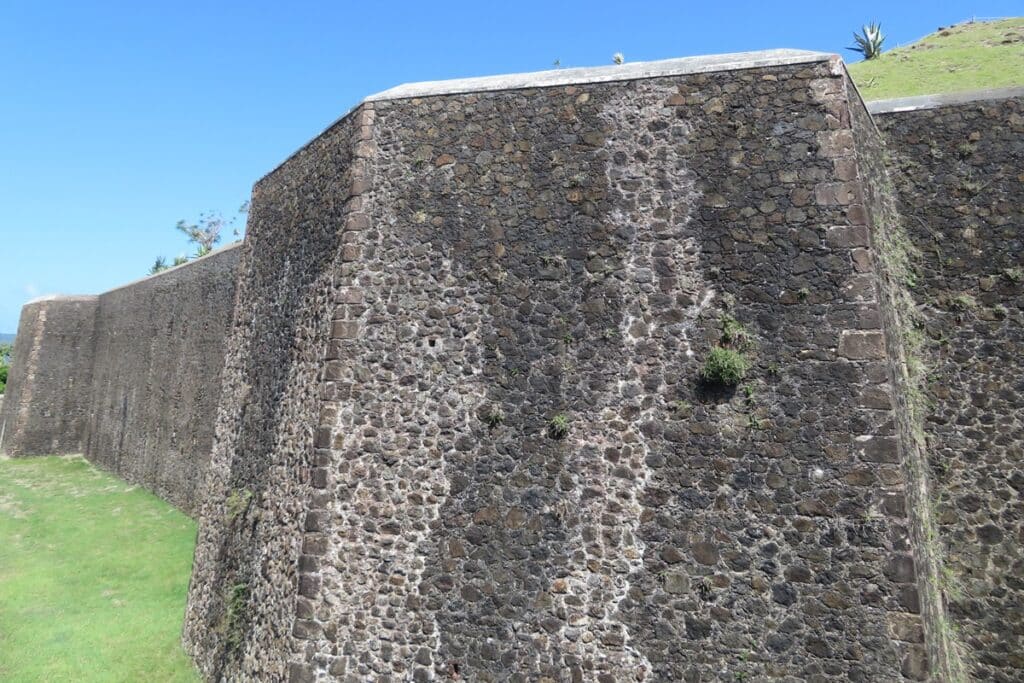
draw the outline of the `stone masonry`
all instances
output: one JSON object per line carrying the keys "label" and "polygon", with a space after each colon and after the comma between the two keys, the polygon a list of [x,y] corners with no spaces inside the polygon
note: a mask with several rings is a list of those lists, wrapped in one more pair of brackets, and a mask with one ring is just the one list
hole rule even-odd
{"label": "stone masonry", "polygon": [[943,563],[938,589],[948,607],[950,624],[960,641],[969,677],[980,681],[1019,681],[1024,667],[1024,399],[1024,88],[956,97],[907,100],[875,108],[875,118],[890,148],[889,164],[904,228],[917,253],[910,291],[919,310],[920,360],[927,370],[922,428],[927,444],[927,473],[933,489],[929,504],[936,521],[931,542]]}
{"label": "stone masonry", "polygon": [[[214,272],[200,277],[220,320],[147,317],[152,285],[131,285],[116,295],[30,304],[23,315],[4,418],[16,429],[3,448],[19,454],[86,447],[92,459],[148,486],[197,515],[200,525],[183,642],[207,681],[780,681],[1021,680],[1024,513],[1020,412],[1022,397],[1022,92],[864,106],[838,57],[785,50],[404,86],[367,99],[255,185],[245,245],[235,252],[230,292]],[[731,386],[707,377],[711,354],[738,354],[746,374]],[[172,344],[179,334],[200,335],[158,353],[130,333],[135,319]],[[149,394],[132,393],[138,374],[117,369],[120,357],[139,358]],[[150,437],[175,444],[177,466],[154,461]],[[153,393],[189,373],[210,373],[207,384]],[[85,386],[55,412],[55,398],[69,385]],[[82,323],[91,347],[67,332]],[[191,285],[167,279],[167,297]],[[200,366],[181,358],[198,344]]]}
{"label": "stone masonry", "polygon": [[224,359],[224,345],[233,304],[239,248],[228,246],[204,258],[93,297],[50,297],[28,304],[22,311],[6,400],[0,419],[5,428],[2,451],[15,456],[78,453],[130,482],[140,484],[190,514],[197,513],[198,490],[207,472],[213,434],[213,422],[220,396],[220,374]]}
{"label": "stone masonry", "polygon": [[88,414],[88,406],[85,396],[91,383],[92,332],[94,328],[97,296],[78,297],[44,297],[26,304],[23,308],[15,341],[2,412],[0,412],[0,430],[4,435],[0,449],[11,455],[81,452],[81,437]]}
{"label": "stone masonry", "polygon": [[[812,53],[794,64],[545,87],[465,91],[370,100],[260,183],[254,196],[251,256],[264,235],[289,233],[288,197],[303,195],[298,222],[330,227],[339,240],[329,286],[335,303],[331,326],[312,315],[303,330],[325,360],[314,385],[289,384],[288,395],[304,393],[317,430],[274,432],[266,442],[231,447],[231,427],[213,457],[224,469],[206,499],[186,631],[190,651],[210,678],[317,680],[711,680],[741,675],[797,680],[924,678],[927,666],[892,392],[850,112],[850,89],[840,63]],[[754,368],[741,388],[723,391],[699,380],[701,365],[731,319],[745,328]],[[550,424],[559,416],[569,425],[564,438],[552,438]],[[247,401],[225,393],[222,415]],[[248,309],[243,288],[235,318]]]}

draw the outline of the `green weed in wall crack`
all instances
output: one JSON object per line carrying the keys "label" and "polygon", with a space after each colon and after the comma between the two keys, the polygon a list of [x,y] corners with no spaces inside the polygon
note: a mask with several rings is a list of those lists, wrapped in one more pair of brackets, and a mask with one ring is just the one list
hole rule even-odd
{"label": "green weed in wall crack", "polygon": [[725,386],[736,386],[746,377],[751,365],[750,361],[740,352],[733,349],[718,346],[712,349],[701,371],[701,378],[708,382],[715,383]]}
{"label": "green weed in wall crack", "polygon": [[570,423],[568,417],[563,414],[558,414],[553,417],[549,423],[547,431],[549,436],[554,439],[563,439],[568,435],[570,428]]}
{"label": "green weed in wall crack", "polygon": [[740,349],[748,348],[750,341],[750,336],[746,328],[738,321],[730,315],[723,315],[720,320],[722,326],[722,330],[720,340],[724,346]]}
{"label": "green weed in wall crack", "polygon": [[482,417],[483,422],[491,429],[494,429],[501,425],[505,420],[505,415],[500,406],[490,406],[485,412]]}
{"label": "green weed in wall crack", "polygon": [[244,635],[246,605],[249,597],[249,589],[248,584],[241,582],[232,585],[229,591],[226,602],[227,604],[224,624],[225,636],[229,649],[237,649],[242,643]]}
{"label": "green weed in wall crack", "polygon": [[226,500],[226,517],[229,522],[234,520],[240,516],[248,508],[253,496],[252,490],[245,488],[238,490],[232,490]]}

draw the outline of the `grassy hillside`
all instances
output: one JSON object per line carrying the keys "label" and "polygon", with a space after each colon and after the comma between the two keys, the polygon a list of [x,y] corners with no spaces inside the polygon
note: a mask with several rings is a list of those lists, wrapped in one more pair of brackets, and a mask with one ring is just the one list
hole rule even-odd
{"label": "grassy hillside", "polygon": [[194,522],[156,497],[96,469],[82,458],[44,457],[0,460],[0,681],[15,683],[71,681],[78,683],[128,681],[190,682],[199,680],[179,643],[196,528]]}
{"label": "grassy hillside", "polygon": [[979,89],[1024,85],[1024,16],[1000,21],[963,23],[942,29],[910,45],[886,51],[876,59],[850,64],[849,71],[865,99],[873,100],[907,96],[955,92]]}

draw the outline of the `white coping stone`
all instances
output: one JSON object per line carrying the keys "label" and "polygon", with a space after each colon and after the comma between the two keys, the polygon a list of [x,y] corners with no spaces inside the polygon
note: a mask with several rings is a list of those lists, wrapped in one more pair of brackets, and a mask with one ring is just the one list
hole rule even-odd
{"label": "white coping stone", "polygon": [[94,301],[98,299],[98,295],[72,295],[50,294],[46,294],[31,299],[25,302],[22,306],[52,301],[70,302],[73,301]]}
{"label": "white coping stone", "polygon": [[200,257],[193,258],[186,262],[175,266],[170,266],[158,273],[147,275],[124,284],[116,286],[101,293],[101,295],[107,294],[151,280],[160,278],[178,270],[182,270],[222,253],[241,247],[244,243],[244,239],[235,241],[219,247]]}
{"label": "white coping stone", "polygon": [[880,100],[866,103],[868,110],[871,114],[886,114],[928,109],[991,100],[1024,97],[1024,86],[978,90],[955,93],[927,95]]}
{"label": "white coping stone", "polygon": [[559,69],[524,73],[404,84],[364,98],[256,181],[256,185],[274,173],[328,131],[345,119],[363,103],[451,94],[547,87],[589,83],[610,82],[689,74],[728,71],[826,61],[838,57],[830,53],[784,48],[766,50],[680,58],[647,62],[629,62],[619,65]]}
{"label": "white coping stone", "polygon": [[245,244],[242,239],[214,249],[202,257],[195,258],[177,266],[171,266],[157,273],[145,276],[129,282],[116,286],[97,295],[79,295],[47,294],[31,299],[22,305],[26,305],[49,301],[59,301],[63,302],[78,301],[93,301],[100,297],[153,279],[160,278],[172,272],[187,268],[195,264],[218,254],[238,248]]}
{"label": "white coping stone", "polygon": [[826,61],[834,56],[829,53],[791,49],[774,49],[768,50],[681,58],[647,62],[637,62],[597,67],[569,68],[535,72],[404,84],[367,97],[362,101],[367,102],[485,91],[495,91],[577,84],[632,80],[677,75],[749,69],[762,67]]}

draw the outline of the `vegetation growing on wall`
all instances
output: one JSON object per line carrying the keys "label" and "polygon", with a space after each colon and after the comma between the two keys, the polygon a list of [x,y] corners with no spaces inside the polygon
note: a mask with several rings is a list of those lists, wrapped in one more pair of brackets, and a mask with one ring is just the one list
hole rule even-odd
{"label": "vegetation growing on wall", "polygon": [[741,323],[731,316],[725,315],[720,319],[721,329],[719,344],[711,350],[701,370],[701,379],[706,382],[723,386],[734,387],[744,380],[752,365],[745,352],[750,346],[749,333]]}
{"label": "vegetation growing on wall", "polygon": [[566,437],[570,430],[570,423],[568,417],[563,414],[556,414],[551,420],[548,425],[548,435],[554,439],[562,439]]}
{"label": "vegetation growing on wall", "polygon": [[904,458],[909,477],[908,494],[911,498],[918,529],[917,570],[919,578],[923,578],[922,610],[927,614],[926,625],[935,631],[932,635],[933,641],[939,643],[942,653],[932,665],[950,681],[966,681],[963,648],[947,612],[942,592],[950,588],[937,529],[926,465],[928,445],[924,427],[928,411],[926,349],[923,318],[911,292],[918,285],[917,264],[920,254],[902,224],[893,202],[896,192],[887,173],[877,172],[873,175],[880,186],[881,203],[877,208],[874,242],[882,276],[881,294],[887,299],[892,322],[890,330],[896,383],[905,406],[901,412],[902,431],[909,442]]}
{"label": "vegetation growing on wall", "polygon": [[749,362],[741,352],[729,348],[715,347],[710,353],[701,372],[702,378],[706,381],[728,386],[734,386],[738,384],[745,378],[750,366]]}
{"label": "vegetation growing on wall", "polygon": [[226,513],[227,521],[230,522],[234,520],[244,513],[249,506],[253,496],[252,490],[246,488],[241,489],[232,490],[226,501]]}
{"label": "vegetation growing on wall", "polygon": [[233,650],[238,648],[241,644],[244,636],[245,620],[245,608],[248,598],[249,590],[248,583],[239,582],[232,585],[229,591],[226,602],[225,631],[225,636],[229,649]]}

